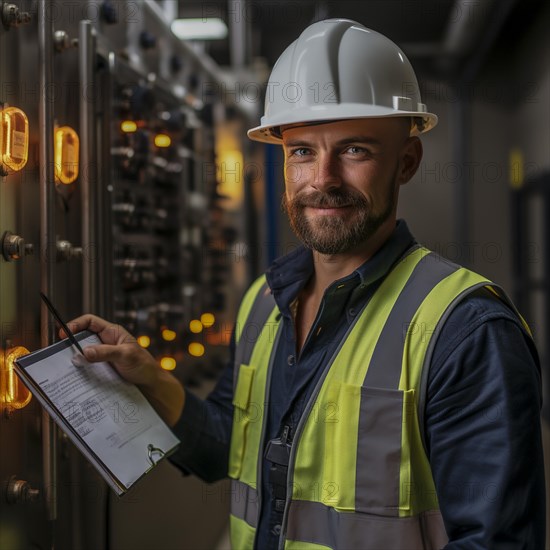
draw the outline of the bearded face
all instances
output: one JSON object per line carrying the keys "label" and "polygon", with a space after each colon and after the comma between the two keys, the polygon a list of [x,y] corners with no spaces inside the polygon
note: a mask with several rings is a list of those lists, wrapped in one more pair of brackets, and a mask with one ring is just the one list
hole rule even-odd
{"label": "bearded face", "polygon": [[289,218],[291,228],[304,245],[322,254],[331,255],[349,252],[359,247],[374,235],[380,227],[395,211],[397,199],[395,179],[396,175],[395,170],[390,182],[383,182],[388,191],[381,204],[376,207],[370,203],[366,196],[351,188],[340,187],[330,189],[326,192],[314,191],[302,191],[290,199],[284,194],[282,200],[282,206]]}
{"label": "bearded face", "polygon": [[418,138],[410,136],[410,120],[388,117],[329,121],[317,124],[298,124],[285,127],[281,129],[285,162],[285,178],[286,190],[283,200],[283,208],[287,212],[292,229],[305,245],[321,254],[331,255],[360,252],[369,247],[369,240],[376,243],[378,235],[386,235],[393,230],[400,186],[409,181],[416,171],[422,156],[422,147]]}

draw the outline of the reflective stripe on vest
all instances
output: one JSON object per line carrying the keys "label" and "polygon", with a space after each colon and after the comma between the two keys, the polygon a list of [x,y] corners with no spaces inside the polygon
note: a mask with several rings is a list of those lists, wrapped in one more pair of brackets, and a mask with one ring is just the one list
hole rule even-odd
{"label": "reflective stripe on vest", "polygon": [[242,519],[252,527],[256,528],[258,519],[258,509],[259,505],[256,490],[246,484],[232,478],[231,483],[232,511],[235,516]]}
{"label": "reflective stripe on vest", "polygon": [[[372,515],[362,515],[347,513],[339,513],[335,509],[318,502],[292,501],[291,508],[293,512],[289,517],[285,549],[299,549],[328,548],[332,549],[413,550],[420,548],[439,550],[448,542],[439,538],[439,544],[432,542],[438,540],[441,532],[445,533],[441,515],[438,511],[424,512],[416,516],[398,519]],[[372,533],[376,533],[377,541],[372,542]],[[420,547],[416,542],[425,540]],[[307,541],[307,545],[302,541]]]}
{"label": "reflective stripe on vest", "polygon": [[[324,370],[297,428],[291,454],[287,491],[288,497],[280,543],[286,548],[401,548],[405,540],[408,548],[439,548],[447,542],[429,464],[423,445],[419,419],[423,366],[440,321],[467,292],[492,283],[423,249],[416,249],[398,262],[360,314]],[[246,487],[246,497],[259,505],[262,496],[255,490],[260,480],[261,452],[263,446],[264,404],[268,401],[272,351],[276,345],[277,309],[270,313],[247,362],[240,364],[234,399],[235,409],[230,457],[230,476]],[[232,508],[232,543],[235,548],[252,548],[260,507],[234,501]],[[251,310],[260,297],[257,293],[264,282],[260,280],[254,285],[257,298],[248,298],[247,307],[240,310],[240,326],[255,322]],[[263,314],[273,307],[271,296]]]}

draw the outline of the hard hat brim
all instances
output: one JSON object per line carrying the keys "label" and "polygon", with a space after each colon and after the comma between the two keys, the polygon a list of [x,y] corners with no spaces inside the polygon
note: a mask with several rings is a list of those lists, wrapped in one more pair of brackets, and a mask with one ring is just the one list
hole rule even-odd
{"label": "hard hat brim", "polygon": [[402,117],[421,118],[423,123],[421,132],[418,128],[418,125],[412,125],[411,135],[418,135],[426,133],[437,125],[438,117],[432,113],[412,111],[396,111],[388,108],[376,107],[374,113],[372,106],[369,110],[369,113],[360,114],[366,109],[364,105],[355,105],[345,106],[341,105],[338,114],[333,111],[322,113],[322,111],[294,117],[297,120],[289,120],[289,117],[281,117],[281,122],[272,117],[269,124],[262,124],[247,131],[247,135],[252,140],[267,143],[278,144],[282,144],[282,138],[272,130],[281,126],[296,124],[321,123],[324,121],[331,122],[339,120],[343,120],[367,118],[389,118]]}

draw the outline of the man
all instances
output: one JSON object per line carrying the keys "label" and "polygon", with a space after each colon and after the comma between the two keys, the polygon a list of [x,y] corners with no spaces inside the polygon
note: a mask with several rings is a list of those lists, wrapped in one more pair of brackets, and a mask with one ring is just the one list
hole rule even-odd
{"label": "man", "polygon": [[84,350],[89,361],[108,360],[126,378],[138,385],[184,443],[172,460],[182,469],[211,481],[228,476],[233,480],[231,528],[233,548],[434,549],[543,548],[545,507],[542,450],[540,434],[540,373],[537,355],[527,328],[501,289],[484,278],[453,264],[417,245],[404,221],[395,221],[399,188],[413,177],[423,156],[419,134],[432,128],[438,120],[421,102],[415,75],[402,52],[390,40],[349,20],[328,20],[311,25],[282,55],[271,74],[270,89],[282,91],[266,97],[266,112],[261,125],[248,133],[252,139],[283,144],[286,190],[283,202],[293,228],[305,246],[276,261],[264,276],[254,283],[241,304],[234,337],[234,359],[205,403],[188,392],[122,329],[91,315],[73,321],[74,328],[96,330],[105,344]]}

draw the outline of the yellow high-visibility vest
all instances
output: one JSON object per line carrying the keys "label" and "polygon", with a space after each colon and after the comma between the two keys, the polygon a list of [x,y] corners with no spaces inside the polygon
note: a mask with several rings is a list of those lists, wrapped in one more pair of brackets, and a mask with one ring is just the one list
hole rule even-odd
{"label": "yellow high-visibility vest", "polygon": [[[433,478],[423,442],[423,416],[428,368],[437,336],[450,312],[467,294],[486,286],[513,308],[528,332],[528,327],[500,288],[482,276],[460,267],[421,247],[414,247],[393,267],[351,327],[324,370],[296,428],[288,467],[287,498],[280,538],[280,549],[318,550],[323,549],[439,549],[448,541],[440,512]],[[269,402],[269,386],[271,367],[280,329],[280,316],[262,276],[252,286],[244,298],[237,318],[236,337],[237,344],[233,401],[234,413],[228,473],[232,480],[231,517],[231,541],[234,550],[253,549],[262,493],[259,478],[262,467],[266,413],[265,404]]]}

